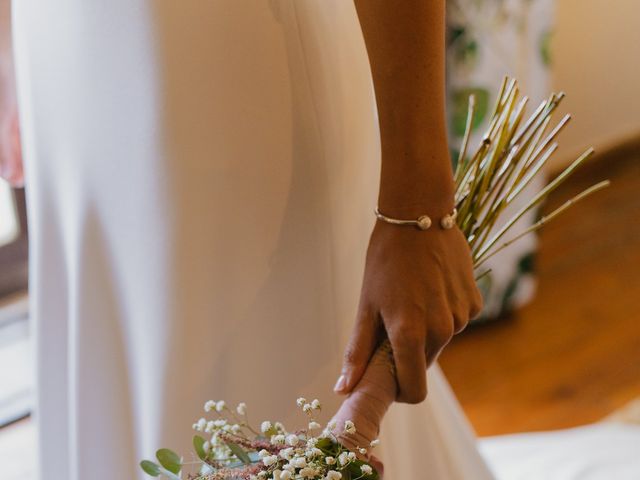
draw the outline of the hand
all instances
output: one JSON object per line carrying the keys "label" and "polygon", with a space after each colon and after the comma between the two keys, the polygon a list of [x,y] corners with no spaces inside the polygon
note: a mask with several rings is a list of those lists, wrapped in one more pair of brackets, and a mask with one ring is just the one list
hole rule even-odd
{"label": "hand", "polygon": [[397,401],[405,403],[420,403],[427,395],[426,369],[435,359],[454,334],[464,329],[470,319],[479,314],[482,307],[482,299],[475,282],[470,250],[462,232],[456,227],[446,231],[435,225],[430,229],[423,231],[410,227],[398,226],[378,221],[372,233],[367,254],[364,278],[355,328],[345,354],[342,374],[335,388],[338,393],[349,393],[360,379],[382,335],[387,335],[393,347],[399,390]]}

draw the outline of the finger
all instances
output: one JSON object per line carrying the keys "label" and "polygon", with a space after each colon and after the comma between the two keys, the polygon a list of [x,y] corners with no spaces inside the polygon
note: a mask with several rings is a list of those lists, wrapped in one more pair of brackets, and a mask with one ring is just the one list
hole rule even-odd
{"label": "finger", "polygon": [[460,333],[467,327],[469,322],[470,316],[464,309],[460,308],[456,308],[453,315],[454,325],[453,324],[454,330],[454,334]]}
{"label": "finger", "polygon": [[447,302],[443,299],[434,299],[430,308],[427,314],[431,317],[428,322],[429,327],[426,333],[426,353],[427,365],[429,366],[435,361],[442,350],[450,341],[454,333],[454,317]]}
{"label": "finger", "polygon": [[419,403],[425,399],[427,394],[425,344],[425,323],[424,318],[417,318],[407,314],[401,318],[395,319],[388,323],[394,326],[388,332],[393,351],[396,368],[396,374],[399,388],[397,402],[414,404]]}
{"label": "finger", "polygon": [[474,319],[478,317],[482,312],[484,306],[483,297],[479,289],[474,285],[472,298],[469,310],[469,318]]}
{"label": "finger", "polygon": [[362,307],[359,310],[354,330],[345,351],[341,374],[338,379],[334,387],[335,393],[345,394],[350,392],[360,380],[377,345],[377,331],[379,327],[377,320],[377,315],[370,309]]}

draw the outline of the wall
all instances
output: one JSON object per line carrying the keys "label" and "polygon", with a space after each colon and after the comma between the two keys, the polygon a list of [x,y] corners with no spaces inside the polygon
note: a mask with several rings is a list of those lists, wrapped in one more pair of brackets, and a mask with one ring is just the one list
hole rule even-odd
{"label": "wall", "polygon": [[566,163],[590,146],[594,146],[597,152],[635,135],[640,136],[640,0],[557,0],[556,29],[552,44],[553,65],[552,70],[552,85],[554,91],[563,91],[568,95],[563,101],[562,113],[571,112],[573,118],[560,137],[560,145],[552,169]]}

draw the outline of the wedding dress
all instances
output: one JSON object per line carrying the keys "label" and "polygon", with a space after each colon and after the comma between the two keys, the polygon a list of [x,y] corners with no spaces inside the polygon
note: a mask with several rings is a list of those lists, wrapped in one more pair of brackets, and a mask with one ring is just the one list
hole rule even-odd
{"label": "wedding dress", "polygon": [[[13,3],[21,120],[27,172],[31,250],[31,294],[37,353],[40,479],[57,480],[144,478],[136,464],[163,445],[188,454],[193,420],[201,416],[204,400],[246,401],[254,423],[269,418],[290,425],[303,421],[295,411],[296,396],[320,397],[329,416],[341,400],[331,393],[356,310],[368,236],[374,221],[379,165],[379,142],[370,71],[352,0],[69,0],[50,2],[22,0]],[[383,426],[381,452],[390,479],[490,479],[468,426],[439,369],[430,370],[428,401],[418,406],[395,405]]]}

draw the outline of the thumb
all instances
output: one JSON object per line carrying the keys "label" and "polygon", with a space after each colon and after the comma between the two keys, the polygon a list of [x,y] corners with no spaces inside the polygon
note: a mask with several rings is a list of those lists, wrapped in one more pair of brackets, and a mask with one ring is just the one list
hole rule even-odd
{"label": "thumb", "polygon": [[361,379],[367,367],[369,361],[375,350],[377,342],[377,332],[378,324],[376,321],[377,316],[374,314],[361,308],[358,314],[353,332],[345,351],[341,375],[339,377],[334,388],[335,393],[345,394],[349,393]]}

